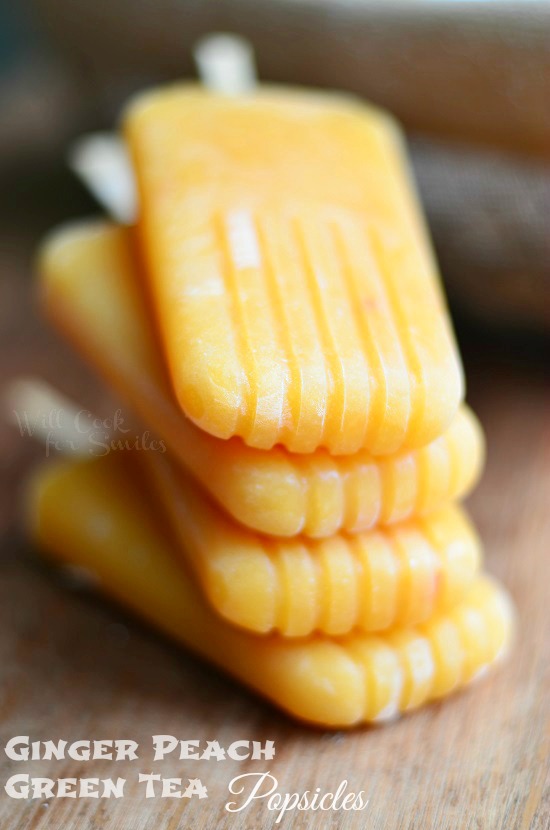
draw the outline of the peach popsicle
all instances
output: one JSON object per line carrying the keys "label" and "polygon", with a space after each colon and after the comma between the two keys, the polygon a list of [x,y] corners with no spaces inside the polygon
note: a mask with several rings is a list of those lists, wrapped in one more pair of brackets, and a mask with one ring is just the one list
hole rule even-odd
{"label": "peach popsicle", "polygon": [[293,452],[310,453],[322,446],[333,454],[352,454],[363,448],[378,456],[425,445],[448,428],[464,395],[462,371],[430,246],[408,172],[399,129],[387,115],[348,96],[263,86],[246,95],[224,96],[190,85],[175,85],[138,96],[127,109],[124,124],[139,192],[138,230],[172,383],[182,411],[202,429],[224,439],[239,435],[250,446],[267,450],[280,443]]}
{"label": "peach popsicle", "polygon": [[105,222],[89,221],[64,227],[51,235],[42,250],[40,261],[43,301],[49,316],[104,378],[167,443],[177,458],[230,514],[244,524],[269,535],[291,536],[300,533],[313,537],[326,537],[341,529],[357,533],[378,524],[388,525],[414,515],[425,514],[450,500],[463,496],[477,480],[483,460],[483,436],[473,412],[462,406],[446,432],[423,448],[401,452],[394,456],[373,458],[366,450],[344,457],[332,457],[322,448],[309,455],[291,453],[279,446],[268,452],[247,447],[240,439],[220,440],[200,430],[182,414],[173,395],[145,300],[139,263],[130,231]]}
{"label": "peach popsicle", "polygon": [[450,693],[473,679],[507,650],[513,626],[513,612],[506,594],[486,577],[478,579],[461,605],[417,628],[397,629],[383,635],[351,635],[333,640],[322,636],[290,641],[276,636],[259,638],[228,626],[208,609],[177,559],[129,465],[129,453],[111,454],[105,458],[47,466],[34,477],[29,508],[31,527],[35,540],[57,562],[88,568],[97,575],[102,590],[203,657],[221,667],[294,716],[307,722],[334,728],[385,719]]}
{"label": "peach popsicle", "polygon": [[410,520],[386,530],[373,530],[352,536],[337,534],[327,539],[314,541],[299,537],[287,540],[265,537],[241,527],[223,514],[194,484],[159,453],[144,453],[141,457],[179,543],[178,549],[215,611],[229,621],[258,633],[277,631],[287,637],[306,636],[317,630],[329,635],[342,635],[356,628],[371,631],[383,630],[393,626],[408,626],[424,622],[436,612],[450,609],[463,598],[475,578],[481,557],[479,541],[464,512],[456,506],[447,506],[423,519]]}

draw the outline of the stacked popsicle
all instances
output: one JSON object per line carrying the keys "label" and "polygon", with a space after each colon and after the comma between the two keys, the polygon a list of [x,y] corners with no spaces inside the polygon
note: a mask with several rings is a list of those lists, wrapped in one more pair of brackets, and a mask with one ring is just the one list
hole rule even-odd
{"label": "stacked popsicle", "polygon": [[168,453],[120,453],[45,469],[35,481],[34,523],[37,539],[59,559],[93,568],[106,590],[297,717],[332,727],[381,720],[445,695],[474,678],[507,649],[513,616],[505,592],[479,573],[480,544],[458,500],[476,483],[483,457],[483,438],[474,414],[464,405],[462,372],[437,274],[407,171],[398,130],[385,114],[343,96],[262,87],[243,95],[225,96],[187,84],[141,95],[126,112],[125,131],[139,192],[139,219],[130,229],[100,221],[59,230],[45,245],[41,260],[43,294],[49,317],[144,422],[166,441]]}

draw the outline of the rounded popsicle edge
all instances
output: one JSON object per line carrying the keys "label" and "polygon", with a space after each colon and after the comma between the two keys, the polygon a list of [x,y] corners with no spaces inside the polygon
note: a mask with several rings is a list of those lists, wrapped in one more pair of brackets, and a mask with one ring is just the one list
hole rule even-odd
{"label": "rounded popsicle edge", "polygon": [[[36,477],[32,488],[31,523],[36,541],[58,561],[89,568],[97,574],[103,590],[205,658],[218,665],[300,720],[332,729],[389,719],[467,684],[506,652],[513,629],[513,611],[505,592],[486,577],[478,580],[462,605],[416,629],[395,630],[383,636],[353,636],[332,640],[320,636],[288,643],[279,637],[263,639],[242,633],[219,621],[207,608],[159,533],[142,494],[132,491],[132,481],[113,454],[106,459],[53,466]],[[97,515],[103,516],[101,539],[97,538]]]}

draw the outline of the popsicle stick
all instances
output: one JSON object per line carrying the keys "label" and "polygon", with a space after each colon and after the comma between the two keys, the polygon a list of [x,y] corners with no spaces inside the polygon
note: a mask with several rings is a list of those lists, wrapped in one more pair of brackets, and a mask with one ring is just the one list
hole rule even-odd
{"label": "popsicle stick", "polygon": [[89,433],[78,428],[80,407],[43,380],[22,377],[14,380],[7,386],[3,398],[3,413],[6,420],[19,428],[22,436],[28,435],[61,454],[90,457],[90,442]]}
{"label": "popsicle stick", "polygon": [[199,40],[193,51],[194,57],[201,80],[208,89],[223,95],[231,96],[244,94],[254,89],[257,82],[257,75],[255,66],[253,48],[247,40],[239,36],[226,33],[212,33]]}
{"label": "popsicle stick", "polygon": [[137,220],[137,199],[136,184],[129,157],[125,144],[116,134],[104,132],[86,135],[76,141],[69,150],[68,163],[71,169],[113,218],[120,223],[130,225]]}
{"label": "popsicle stick", "polygon": [[[76,425],[82,408],[61,393],[52,386],[41,379],[20,377],[13,380],[7,387],[3,396],[3,414],[6,420],[19,428],[22,436],[28,436],[33,438],[57,455],[77,459],[90,458],[90,445],[89,434],[78,430]],[[92,568],[78,563],[65,563],[60,569],[60,574],[71,589],[79,591],[85,591],[97,588],[100,584],[98,576]]]}

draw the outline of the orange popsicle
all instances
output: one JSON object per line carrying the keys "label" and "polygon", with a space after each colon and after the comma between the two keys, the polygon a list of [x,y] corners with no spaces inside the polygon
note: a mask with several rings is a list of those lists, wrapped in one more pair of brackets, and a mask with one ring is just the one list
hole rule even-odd
{"label": "orange popsicle", "polygon": [[181,413],[170,387],[159,347],[146,306],[139,267],[130,232],[104,222],[81,222],[55,231],[44,245],[40,259],[43,299],[49,317],[104,378],[169,445],[173,453],[231,515],[246,525],[265,533],[287,537],[300,533],[313,537],[326,537],[341,529],[360,533],[376,524],[389,525],[414,515],[424,514],[466,493],[477,480],[483,459],[483,439],[479,425],[470,410],[462,407],[445,433],[423,448],[374,459],[366,450],[344,457],[332,457],[323,449],[309,455],[293,454],[279,446],[268,452],[247,447],[238,437],[223,442],[203,432]]}
{"label": "orange popsicle", "polygon": [[309,453],[322,446],[334,454],[350,454],[364,448],[377,455],[425,445],[448,428],[464,395],[462,372],[430,247],[408,173],[399,130],[387,115],[348,96],[263,87],[248,95],[225,97],[191,85],[177,85],[139,96],[127,111],[124,127],[139,188],[139,232],[173,386],[182,409],[200,428],[222,439],[240,435],[248,445],[267,450],[280,443],[294,452]]}
{"label": "orange popsicle", "polygon": [[102,590],[202,656],[220,666],[297,718],[329,727],[340,727],[387,719],[458,689],[500,658],[508,648],[513,626],[513,612],[506,594],[491,581],[480,577],[462,604],[417,628],[396,630],[383,635],[351,635],[333,640],[320,636],[291,641],[275,636],[260,638],[234,629],[217,618],[205,605],[159,529],[147,499],[137,486],[135,472],[128,468],[128,453],[113,453],[105,458],[45,467],[34,479],[30,509],[31,530],[36,541],[57,561],[90,569],[97,575]]}
{"label": "orange popsicle", "polygon": [[465,514],[457,506],[448,506],[426,517],[399,524],[388,530],[370,531],[352,536],[341,534],[317,541],[303,539],[281,540],[254,533],[231,521],[161,454],[150,452],[141,456],[175,533],[181,553],[214,609],[227,620],[259,633],[277,630],[285,636],[305,636],[317,630],[333,636],[344,634],[357,627],[371,632],[395,626],[408,626],[424,622],[436,612],[449,609],[463,598],[475,578],[481,557],[479,541]]}

